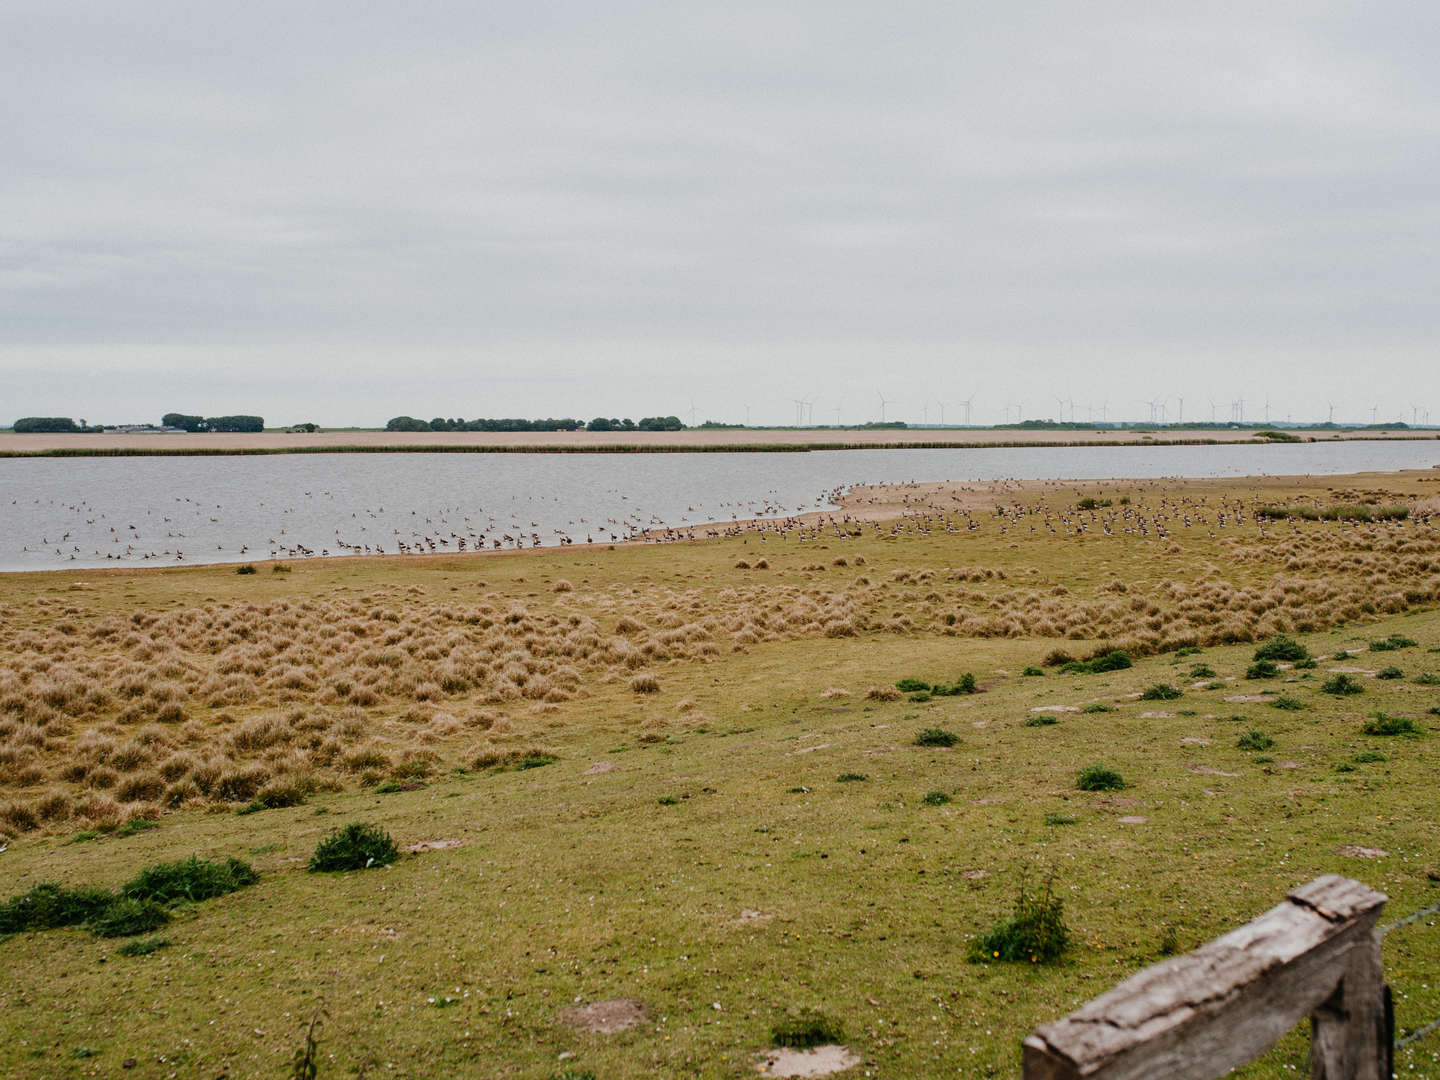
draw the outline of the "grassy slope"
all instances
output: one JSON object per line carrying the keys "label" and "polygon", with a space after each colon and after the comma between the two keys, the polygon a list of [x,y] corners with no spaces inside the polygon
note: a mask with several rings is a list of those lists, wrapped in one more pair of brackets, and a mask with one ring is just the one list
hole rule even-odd
{"label": "grassy slope", "polygon": [[[1175,925],[1185,948],[1240,924],[1320,872],[1345,872],[1389,893],[1394,916],[1437,900],[1436,741],[1363,737],[1363,714],[1378,707],[1436,726],[1437,688],[1365,677],[1365,695],[1335,700],[1317,692],[1326,668],[1291,685],[1240,680],[1254,646],[1212,648],[1175,666],[1163,655],[1122,673],[1021,678],[1056,642],[866,632],[857,638],[769,640],[716,658],[657,665],[661,693],[639,697],[614,680],[541,715],[515,709],[514,746],[545,743],[560,759],[545,768],[443,775],[422,789],[385,795],[354,789],[246,817],[190,809],[166,815],[157,831],[71,843],[65,836],[21,837],[2,855],[6,896],[46,879],[114,886],[151,861],[196,853],[248,857],[264,873],[260,885],[193,909],[164,932],[171,947],[133,959],[79,930],[20,935],[0,944],[0,1071],[7,1075],[109,1074],[133,1055],[136,1075],[279,1075],[319,1002],[327,1008],[322,1075],[345,1075],[370,1058],[401,1075],[552,1076],[569,1067],[608,1076],[745,1076],[776,1018],[809,1005],[838,1017],[874,1075],[1015,1075],[1020,1037],[1153,960],[1164,926]],[[25,601],[55,594],[99,611],[414,585],[434,599],[483,588],[540,602],[554,577],[613,590],[748,580],[732,563],[757,549],[755,541],[423,562],[303,564],[290,576],[212,570],[14,577],[5,597],[34,629],[58,617]],[[865,553],[870,574],[959,563],[1030,567],[1078,592],[1118,576],[1132,582],[1184,575],[1159,545],[1122,535],[1102,541],[982,532],[765,546],[776,582],[793,581],[810,560]],[[967,939],[1007,912],[1021,873],[1055,869],[1078,945],[1062,966],[1039,969],[965,964]],[[383,870],[319,878],[302,868],[316,841],[338,822],[379,821],[402,842],[461,839]],[[1386,961],[1402,1027],[1439,1016],[1434,928],[1420,923],[1387,940]],[[1420,647],[1355,660],[1355,667],[1440,671],[1440,615],[1425,612],[1303,637],[1319,653],[1402,630]],[[634,996],[654,1007],[656,1023],[617,1037],[576,1035],[558,1021],[567,1004]],[[969,669],[985,693],[920,703],[866,701],[864,689],[907,675],[947,680]],[[1075,791],[1076,769],[1101,759],[1133,782],[1117,796]],[[1113,703],[1111,714],[1064,713],[1053,727],[1024,727],[1033,706]],[[1281,686],[1307,706],[1297,713],[1223,698]],[[1279,1076],[1305,1052],[1294,1035],[1246,1075]],[[1207,691],[1180,679],[1200,659],[1239,684]],[[1162,678],[1188,686],[1177,702],[1139,702],[1129,696]],[[937,725],[962,735],[950,751],[912,747],[914,732]],[[1267,763],[1233,745],[1252,726],[1276,738]],[[1203,536],[1185,540],[1189,560],[1224,558]],[[1225,567],[1237,582],[1264,580],[1264,565]],[[1372,862],[1341,855],[1340,844],[1388,851]],[[1424,1041],[1399,1067],[1434,1068]],[[1335,769],[1374,748],[1388,760]],[[920,803],[930,790],[952,796],[944,807]],[[866,773],[867,782],[836,783],[843,772]]]}

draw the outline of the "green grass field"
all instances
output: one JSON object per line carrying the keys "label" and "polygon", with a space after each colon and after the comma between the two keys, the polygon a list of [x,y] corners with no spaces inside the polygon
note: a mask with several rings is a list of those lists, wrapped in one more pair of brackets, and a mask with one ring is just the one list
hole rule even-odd
{"label": "green grass field", "polygon": [[[1427,514],[1384,523],[1302,520],[1258,526],[1247,508],[1289,499],[1358,500],[1362,493],[1246,483],[1085,488],[1115,501],[1112,534],[1076,532],[1075,492],[1052,492],[1025,514],[923,519],[859,531],[457,559],[316,562],[239,577],[232,568],[16,575],[5,581],[0,637],[11,670],[0,688],[1,901],[45,881],[116,888],[152,863],[195,855],[251,862],[258,883],[175,911],[139,951],[79,927],[18,933],[0,941],[0,1075],[284,1076],[318,1013],[319,1076],[751,1077],[778,1024],[809,1010],[833,1020],[861,1062],[842,1076],[1018,1076],[1021,1038],[1160,957],[1163,945],[1189,949],[1251,919],[1321,872],[1349,874],[1391,896],[1383,922],[1440,900],[1440,714],[1440,539]],[[1011,913],[1020,884],[1053,877],[1073,942],[1058,964],[968,962],[974,939]],[[1401,1031],[1440,1016],[1435,916],[1387,937],[1385,959]],[[380,824],[406,853],[389,867],[321,875],[305,868],[320,839],[352,821]],[[576,1030],[568,1009],[618,998],[644,1003],[644,1022],[608,1036]],[[1319,663],[1247,680],[1259,638],[1292,632]],[[1079,656],[1128,647],[1134,668],[1067,675],[1042,661],[1057,648]],[[1280,1078],[1303,1068],[1307,1032],[1298,1030],[1240,1076]],[[1401,1052],[1399,1075],[1440,1076],[1435,1036]],[[902,678],[949,685],[969,672],[979,692],[949,696],[893,690]],[[1100,762],[1124,777],[1123,790],[1080,791],[1077,773]],[[1365,735],[1375,713],[1412,720],[1418,735]],[[1363,690],[1348,696],[1320,689],[1344,668]],[[299,805],[255,807],[265,791],[292,791]],[[952,747],[915,745],[926,728],[954,733]],[[1120,496],[1149,527],[1127,531]],[[1395,483],[1381,504],[1426,493]],[[1180,696],[1141,697],[1162,682]]]}

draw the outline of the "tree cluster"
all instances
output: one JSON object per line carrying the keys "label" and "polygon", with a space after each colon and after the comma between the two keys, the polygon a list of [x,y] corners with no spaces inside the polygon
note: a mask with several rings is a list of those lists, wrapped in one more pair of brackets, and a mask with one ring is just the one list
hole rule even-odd
{"label": "tree cluster", "polygon": [[12,430],[16,433],[65,433],[89,430],[83,424],[79,425],[70,417],[21,417],[14,422]]}
{"label": "tree cluster", "polygon": [[264,425],[263,417],[248,415],[234,415],[209,417],[171,412],[164,414],[161,420],[162,427],[180,428],[188,432],[234,432],[255,433],[263,431]]}
{"label": "tree cluster", "polygon": [[637,422],[629,418],[622,419],[598,417],[593,419],[585,426],[588,431],[676,431],[684,429],[685,425],[674,415],[662,417],[645,417]]}

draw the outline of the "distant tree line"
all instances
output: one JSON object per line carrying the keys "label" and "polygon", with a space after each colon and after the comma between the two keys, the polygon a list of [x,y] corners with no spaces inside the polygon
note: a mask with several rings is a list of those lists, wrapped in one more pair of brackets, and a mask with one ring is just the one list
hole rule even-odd
{"label": "distant tree line", "polygon": [[252,433],[264,431],[264,417],[248,415],[234,415],[209,417],[171,412],[164,414],[161,420],[162,427],[180,428],[188,432],[237,432]]}
{"label": "distant tree line", "polygon": [[21,417],[14,422],[12,429],[15,433],[64,433],[98,431],[103,429],[89,427],[83,418],[78,425],[74,419],[67,417]]}
{"label": "distant tree line", "polygon": [[468,420],[460,418],[435,418],[429,421],[404,415],[391,418],[386,424],[386,431],[411,432],[438,431],[521,432],[570,431],[586,430],[595,431],[617,431],[634,430],[657,431],[680,430],[686,426],[676,416],[646,417],[637,422],[629,418],[623,419],[597,417],[588,423],[574,418],[555,419],[479,418]]}

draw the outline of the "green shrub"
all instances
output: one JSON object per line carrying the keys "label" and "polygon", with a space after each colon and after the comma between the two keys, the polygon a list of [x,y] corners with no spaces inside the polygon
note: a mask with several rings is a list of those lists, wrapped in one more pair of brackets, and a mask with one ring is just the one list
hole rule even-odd
{"label": "green shrub", "polygon": [[96,935],[102,937],[133,936],[152,932],[169,922],[169,912],[163,904],[155,900],[121,897],[112,898],[111,902],[88,919],[85,925]]}
{"label": "green shrub", "polygon": [[1078,823],[1078,818],[1074,816],[1056,813],[1047,813],[1044,818],[1044,824],[1048,826],[1059,826],[1072,825]]}
{"label": "green shrub", "polygon": [[1277,677],[1280,673],[1278,666],[1271,660],[1260,660],[1253,663],[1247,668],[1245,678],[1253,680],[1260,679],[1268,679]]}
{"label": "green shrub", "polygon": [[1390,716],[1382,712],[1375,712],[1372,720],[1364,724],[1362,729],[1365,734],[1375,736],[1419,736],[1423,730],[1411,718]]}
{"label": "green shrub", "polygon": [[1396,666],[1391,665],[1379,670],[1376,675],[1377,679],[1392,680],[1404,679],[1404,671]]}
{"label": "green shrub", "polygon": [[328,872],[361,869],[393,863],[400,853],[392,837],[378,826],[362,823],[352,823],[332,831],[318,844],[308,865],[311,872]]}
{"label": "green shrub", "polygon": [[1096,674],[1127,669],[1133,667],[1133,662],[1128,654],[1122,650],[1113,650],[1085,661],[1076,661],[1065,665],[1060,669],[1067,674]]}
{"label": "green shrub", "polygon": [[945,729],[937,728],[928,728],[921,731],[915,738],[915,745],[927,747],[951,747],[959,743],[959,736]]}
{"label": "green shrub", "polygon": [[922,797],[921,802],[926,805],[933,806],[941,806],[951,802],[951,797],[945,792],[936,790],[928,792]]}
{"label": "green shrub", "polygon": [[1116,710],[1114,706],[1101,702],[1094,702],[1084,706],[1081,711],[1085,714],[1097,714],[1115,712]]}
{"label": "green shrub", "polygon": [[1202,679],[1212,679],[1216,677],[1216,672],[1208,664],[1202,663],[1197,663],[1191,666],[1190,677],[1197,680]]}
{"label": "green shrub", "polygon": [[1318,661],[1313,657],[1308,657],[1294,662],[1293,667],[1296,670],[1313,670],[1318,668]]}
{"label": "green shrub", "polygon": [[1172,700],[1180,698],[1182,694],[1181,690],[1168,683],[1156,683],[1146,688],[1140,695],[1141,700]]}
{"label": "green shrub", "polygon": [[1440,685],[1440,674],[1430,673],[1423,673],[1412,680],[1417,685],[1433,686]]}
{"label": "green shrub", "polygon": [[1302,710],[1306,707],[1303,702],[1296,698],[1287,696],[1282,694],[1269,702],[1270,706],[1279,709],[1289,711],[1297,711]]}
{"label": "green shrub", "polygon": [[1254,653],[1253,659],[1257,661],[1267,661],[1298,662],[1309,658],[1309,653],[1305,646],[1287,635],[1280,634],[1263,643]]}
{"label": "green shrub", "polygon": [[669,806],[678,805],[681,800],[676,796],[671,795],[667,795],[657,798],[658,805]]}
{"label": "green shrub", "polygon": [[806,1048],[844,1042],[843,1026],[837,1020],[812,1010],[803,1010],[795,1015],[788,1016],[772,1026],[772,1040],[776,1046],[794,1048]]}
{"label": "green shrub", "polygon": [[253,575],[257,573],[256,567],[252,564],[245,564],[238,567],[235,572],[238,575]]}
{"label": "green shrub", "polygon": [[1371,641],[1369,645],[1370,650],[1376,652],[1396,651],[1405,648],[1416,647],[1419,642],[1400,634],[1394,634],[1382,639]]}
{"label": "green shrub", "polygon": [[907,677],[899,680],[894,684],[896,689],[904,692],[929,691],[931,688],[931,684],[916,678]]}
{"label": "green shrub", "polygon": [[963,694],[973,694],[977,692],[977,686],[975,676],[971,673],[964,673],[952,684],[935,684],[928,689],[934,696],[957,696]]}
{"label": "green shrub", "polygon": [[1122,790],[1127,785],[1119,772],[1108,766],[1097,763],[1088,766],[1081,770],[1077,777],[1077,786],[1080,790],[1093,791]]}
{"label": "green shrub", "polygon": [[1095,510],[1101,508],[1112,506],[1112,502],[1109,498],[1103,499],[1092,497],[1083,497],[1077,504],[1077,508],[1081,510]]}
{"label": "green shrub", "polygon": [[1339,673],[1326,680],[1321,687],[1322,692],[1338,696],[1343,696],[1359,694],[1365,692],[1362,684],[1348,674]]}
{"label": "green shrub", "polygon": [[516,768],[520,770],[526,770],[543,767],[553,763],[559,759],[554,756],[542,753],[527,754],[517,762]]}
{"label": "green shrub", "polygon": [[1026,717],[1024,721],[1024,726],[1031,727],[1050,726],[1058,723],[1058,718],[1052,713],[1042,713],[1032,714]]}
{"label": "green shrub", "polygon": [[259,877],[250,865],[233,857],[217,862],[193,856],[184,860],[156,864],[143,870],[121,888],[122,895],[130,899],[168,904],[183,900],[196,902],[227,894],[255,883]]}
{"label": "green shrub", "polygon": [[930,691],[919,691],[911,693],[907,696],[909,701],[918,703],[922,703],[932,700],[932,695]]}
{"label": "green shrub", "polygon": [[969,953],[970,962],[994,962],[1049,963],[1058,960],[1069,944],[1069,932],[1063,918],[1063,899],[1054,892],[1053,878],[1048,878],[1038,894],[1031,892],[1022,877],[1018,893],[1014,917],[995,926],[972,943]]}
{"label": "green shrub", "polygon": [[1375,751],[1367,751],[1355,755],[1352,760],[1358,764],[1365,764],[1383,762],[1389,760],[1385,754]]}
{"label": "green shrub", "polygon": [[1040,667],[1032,666],[1028,666],[1022,671],[1022,675],[1028,677],[1042,676],[1046,673]]}
{"label": "green shrub", "polygon": [[848,772],[837,775],[836,782],[844,783],[855,782],[864,782],[869,780],[868,775],[855,772]]}
{"label": "green shrub", "polygon": [[1240,736],[1236,744],[1239,749],[1251,751],[1259,751],[1272,748],[1276,741],[1266,733],[1257,729],[1251,729]]}
{"label": "green shrub", "polygon": [[114,901],[114,895],[106,890],[86,887],[73,889],[54,883],[42,883],[0,905],[0,935],[78,925],[87,921]]}

